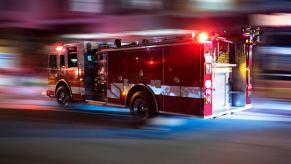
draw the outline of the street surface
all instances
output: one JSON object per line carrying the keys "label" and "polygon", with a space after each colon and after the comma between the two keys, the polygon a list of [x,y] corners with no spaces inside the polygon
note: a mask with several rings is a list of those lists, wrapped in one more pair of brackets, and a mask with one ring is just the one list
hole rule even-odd
{"label": "street surface", "polygon": [[265,99],[255,99],[252,109],[212,119],[205,120],[198,118],[162,114],[143,124],[134,124],[126,109],[106,108],[85,104],[76,104],[72,107],[67,109],[60,109],[53,100],[41,95],[42,88],[20,88],[16,89],[16,93],[6,92],[2,88],[0,103],[0,164],[12,163],[31,164],[51,164],[78,163],[82,164],[111,163],[122,164],[131,163],[135,164],[150,163],[220,163],[243,164],[249,163],[280,164],[291,164],[291,102]]}

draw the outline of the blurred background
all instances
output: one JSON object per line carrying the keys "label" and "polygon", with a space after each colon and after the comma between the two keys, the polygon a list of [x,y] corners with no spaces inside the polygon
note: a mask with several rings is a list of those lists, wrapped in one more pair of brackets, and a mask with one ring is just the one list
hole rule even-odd
{"label": "blurred background", "polygon": [[[0,0],[0,152],[0,163],[97,163],[142,163],[151,162],[160,163],[164,162],[171,163],[207,163],[221,161],[225,163],[290,163],[291,145],[290,138],[291,104],[291,0],[285,0]],[[163,31],[174,32],[181,30],[194,30],[240,32],[242,26],[248,25],[260,26],[262,31],[260,41],[255,47],[253,54],[253,62],[254,66],[252,71],[253,95],[253,107],[251,111],[231,116],[225,116],[217,120],[205,120],[193,118],[176,116],[161,116],[141,127],[128,125],[111,115],[106,117],[98,115],[90,115],[64,111],[56,112],[57,106],[55,102],[46,97],[48,55],[47,46],[60,41],[70,40],[102,38],[114,33],[154,31],[161,34]],[[95,107],[79,105],[77,108],[95,109]],[[21,111],[12,111],[6,109],[16,109]],[[27,109],[31,112],[22,112]]]}
{"label": "blurred background", "polygon": [[46,46],[50,44],[68,39],[93,38],[103,37],[112,33],[116,33],[132,31],[136,31],[140,32],[152,30],[159,32],[167,29],[178,30],[195,30],[239,32],[242,26],[251,25],[261,26],[263,33],[260,44],[255,52],[254,59],[255,68],[253,71],[253,87],[258,96],[262,96],[289,99],[288,83],[291,78],[289,70],[291,58],[289,60],[291,36],[290,38],[291,14],[287,12],[291,10],[291,5],[289,0],[180,0],[61,0],[49,0],[45,1],[33,0],[0,0],[0,93],[5,92],[5,88],[11,86],[46,86],[46,81],[47,55]]}

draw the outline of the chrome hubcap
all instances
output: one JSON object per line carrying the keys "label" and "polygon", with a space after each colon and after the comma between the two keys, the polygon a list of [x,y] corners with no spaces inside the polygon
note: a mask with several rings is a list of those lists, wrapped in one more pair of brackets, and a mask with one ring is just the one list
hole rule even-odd
{"label": "chrome hubcap", "polygon": [[62,90],[60,94],[59,92],[58,100],[59,102],[66,105],[68,102],[69,95],[67,94],[66,90]]}
{"label": "chrome hubcap", "polygon": [[146,101],[142,99],[137,99],[134,103],[134,109],[133,109],[135,114],[142,117],[146,117],[148,113],[148,105]]}

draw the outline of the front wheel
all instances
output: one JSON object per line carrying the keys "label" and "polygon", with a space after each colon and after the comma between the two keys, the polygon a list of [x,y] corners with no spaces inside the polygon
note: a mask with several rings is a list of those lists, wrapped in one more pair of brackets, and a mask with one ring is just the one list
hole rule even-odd
{"label": "front wheel", "polygon": [[71,98],[69,90],[67,87],[62,86],[58,88],[56,92],[56,99],[59,104],[64,105],[68,105],[71,100]]}
{"label": "front wheel", "polygon": [[130,103],[130,110],[132,114],[140,120],[146,120],[150,117],[154,115],[155,111],[156,111],[154,102],[151,97],[146,94],[142,92],[136,92],[132,97]]}

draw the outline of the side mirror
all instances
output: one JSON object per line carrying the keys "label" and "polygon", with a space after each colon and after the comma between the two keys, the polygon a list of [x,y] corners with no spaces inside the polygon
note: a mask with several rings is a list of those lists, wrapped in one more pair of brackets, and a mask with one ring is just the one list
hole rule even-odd
{"label": "side mirror", "polygon": [[121,46],[121,39],[115,39],[114,43],[117,48],[120,48]]}

